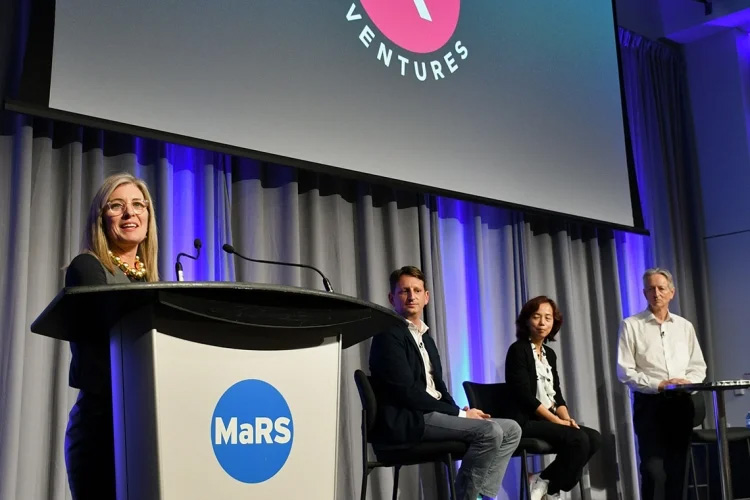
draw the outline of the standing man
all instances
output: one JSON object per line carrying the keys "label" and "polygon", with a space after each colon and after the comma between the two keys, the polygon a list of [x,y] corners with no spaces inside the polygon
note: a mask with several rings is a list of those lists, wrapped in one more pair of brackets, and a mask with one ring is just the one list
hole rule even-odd
{"label": "standing man", "polygon": [[521,438],[521,429],[514,420],[494,419],[479,409],[466,407],[462,410],[456,405],[443,380],[441,362],[435,343],[427,332],[428,328],[421,318],[423,309],[429,300],[425,277],[421,270],[413,266],[405,266],[391,273],[389,300],[396,312],[406,319],[406,324],[391,328],[374,337],[370,354],[370,367],[379,407],[373,439],[385,443],[409,445],[424,441],[458,440],[468,443],[469,447],[456,478],[456,491],[460,500],[473,500],[496,497],[509,461]]}
{"label": "standing man", "polygon": [[706,367],[693,325],[684,318],[669,312],[668,305],[676,293],[671,273],[665,269],[653,268],[643,274],[644,294],[649,304],[648,309],[623,321],[619,333],[617,368],[619,380],[629,386],[634,393],[633,413],[634,427],[638,439],[641,479],[641,496],[643,500],[683,499],[686,490],[687,472],[687,454],[689,450],[694,410],[690,394],[686,392],[664,392],[665,385],[699,383],[705,379]]}

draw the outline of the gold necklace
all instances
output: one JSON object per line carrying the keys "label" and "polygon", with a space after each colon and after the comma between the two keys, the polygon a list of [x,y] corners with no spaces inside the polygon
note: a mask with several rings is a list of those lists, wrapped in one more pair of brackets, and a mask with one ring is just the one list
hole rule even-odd
{"label": "gold necklace", "polygon": [[133,267],[130,267],[128,263],[123,261],[119,256],[115,256],[111,251],[107,251],[114,264],[122,270],[128,277],[132,277],[138,280],[146,279],[146,272],[145,265],[141,262],[139,256],[135,256],[135,263]]}

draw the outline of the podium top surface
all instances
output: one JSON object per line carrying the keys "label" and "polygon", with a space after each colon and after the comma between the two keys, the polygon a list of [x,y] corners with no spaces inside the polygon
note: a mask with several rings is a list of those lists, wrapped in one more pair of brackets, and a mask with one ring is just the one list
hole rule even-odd
{"label": "podium top surface", "polygon": [[255,332],[264,332],[270,335],[284,330],[287,334],[341,334],[343,346],[348,347],[364,340],[393,325],[404,324],[405,320],[390,309],[349,296],[295,287],[246,283],[216,282],[159,282],[73,287],[64,288],[31,325],[31,332],[67,341],[86,341],[86,331],[107,331],[125,316],[138,309],[149,307],[158,315],[177,315],[184,320],[251,329]]}
{"label": "podium top surface", "polygon": [[744,379],[738,380],[728,380],[716,381],[692,384],[669,384],[665,386],[665,390],[672,391],[723,391],[750,388],[750,380]]}

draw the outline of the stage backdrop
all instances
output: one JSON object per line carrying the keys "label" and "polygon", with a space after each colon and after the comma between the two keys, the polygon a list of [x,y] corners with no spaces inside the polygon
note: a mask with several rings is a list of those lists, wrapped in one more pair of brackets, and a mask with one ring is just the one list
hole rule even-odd
{"label": "stage backdrop", "polygon": [[[710,353],[703,299],[694,291],[702,288],[701,248],[691,210],[695,202],[689,181],[692,163],[681,61],[676,51],[621,32],[640,188],[651,238],[536,220],[516,212],[422,194],[403,192],[205,151],[143,140],[3,113],[0,140],[0,270],[0,453],[0,498],[68,499],[62,447],[66,418],[76,392],[67,387],[68,345],[29,333],[29,324],[62,286],[64,267],[79,250],[84,216],[93,193],[105,175],[124,170],[144,178],[152,189],[160,230],[162,280],[173,280],[173,262],[178,251],[190,250],[194,237],[203,239],[203,255],[197,263],[185,262],[186,280],[240,280],[321,288],[317,277],[304,271],[234,262],[220,251],[226,241],[250,256],[310,263],[326,271],[337,291],[387,305],[387,274],[399,265],[416,264],[425,269],[433,298],[425,316],[441,352],[449,385],[460,404],[466,402],[460,387],[462,380],[502,381],[505,351],[514,338],[513,320],[521,304],[529,297],[545,293],[560,302],[567,321],[554,347],[559,354],[564,392],[577,419],[602,431],[605,445],[584,481],[593,499],[632,497],[638,486],[628,396],[614,376],[614,349],[619,319],[642,308],[640,273],[654,263],[674,270],[680,292],[674,310],[696,322],[705,350]],[[345,350],[343,360],[337,498],[357,498],[360,484],[359,403],[352,377],[354,369],[367,366],[368,344]],[[436,498],[432,467],[413,467],[401,475],[403,499]],[[391,471],[378,471],[370,477],[370,499],[390,498]],[[513,460],[498,498],[516,498],[519,467]]]}
{"label": "stage backdrop", "polygon": [[[542,0],[523,2],[322,0],[212,3],[201,0],[162,2],[68,0],[55,5],[51,79],[45,107],[252,150],[285,160],[325,165],[458,193],[628,226],[642,224],[633,217],[612,1]],[[28,76],[39,82],[37,71]]]}

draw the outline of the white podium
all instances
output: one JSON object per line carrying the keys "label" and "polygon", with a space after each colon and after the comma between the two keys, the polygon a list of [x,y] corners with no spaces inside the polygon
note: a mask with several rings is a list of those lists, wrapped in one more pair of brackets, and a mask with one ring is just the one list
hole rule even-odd
{"label": "white podium", "polygon": [[387,309],[347,296],[290,287],[202,282],[194,283],[157,283],[65,288],[31,326],[33,332],[60,339],[82,342],[80,324],[93,322],[95,331],[110,332],[110,346],[118,500],[238,498],[299,498],[329,500],[335,498],[338,415],[341,348],[351,346],[404,319]]}

